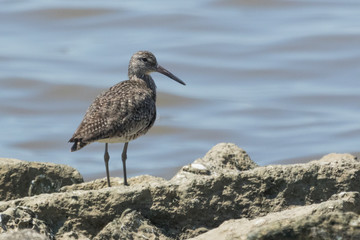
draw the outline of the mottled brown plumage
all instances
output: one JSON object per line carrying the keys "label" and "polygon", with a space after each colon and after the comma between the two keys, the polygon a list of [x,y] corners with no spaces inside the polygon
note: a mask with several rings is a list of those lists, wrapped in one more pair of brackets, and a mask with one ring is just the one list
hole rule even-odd
{"label": "mottled brown plumage", "polygon": [[124,178],[124,184],[127,185],[126,168],[126,158],[128,142],[146,133],[154,124],[156,117],[156,87],[155,83],[149,74],[156,71],[163,74],[184,85],[185,83],[168,71],[159,65],[154,55],[147,51],[139,51],[133,55],[129,63],[128,74],[129,80],[121,82],[115,85],[108,90],[100,94],[89,107],[81,123],[69,141],[74,143],[70,151],[76,151],[95,141],[101,142],[105,142],[105,152],[104,159],[106,168],[108,185],[110,188],[110,180],[108,166],[109,157],[108,150],[108,143],[125,142],[122,155]]}

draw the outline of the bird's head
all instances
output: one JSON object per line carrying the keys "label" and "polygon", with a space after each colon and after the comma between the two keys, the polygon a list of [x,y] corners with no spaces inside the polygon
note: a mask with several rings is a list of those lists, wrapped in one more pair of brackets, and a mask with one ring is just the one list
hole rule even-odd
{"label": "bird's head", "polygon": [[146,75],[148,75],[153,72],[158,72],[165,75],[174,80],[184,85],[186,84],[170,72],[158,64],[156,58],[151,52],[147,51],[138,51],[132,56],[130,60],[128,69],[129,75],[129,77],[133,75],[140,77]]}

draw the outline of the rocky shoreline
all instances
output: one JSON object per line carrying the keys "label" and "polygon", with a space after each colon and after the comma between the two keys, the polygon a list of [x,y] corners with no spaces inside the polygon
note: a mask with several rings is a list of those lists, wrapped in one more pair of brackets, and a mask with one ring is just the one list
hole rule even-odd
{"label": "rocky shoreline", "polygon": [[0,239],[157,239],[310,239],[360,239],[360,162],[351,154],[329,154],[320,159],[304,164],[259,166],[253,162],[245,151],[233,144],[221,143],[215,146],[203,157],[184,167],[170,180],[149,176],[140,176],[129,179],[130,186],[123,186],[121,178],[111,178],[113,188],[107,188],[106,178],[84,183],[80,173],[69,166],[54,164],[29,162],[12,159],[0,159],[0,233]]}

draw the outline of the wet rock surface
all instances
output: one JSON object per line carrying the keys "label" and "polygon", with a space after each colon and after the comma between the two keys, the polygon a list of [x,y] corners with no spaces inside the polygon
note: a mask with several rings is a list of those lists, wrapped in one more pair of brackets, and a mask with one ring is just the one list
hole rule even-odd
{"label": "wet rock surface", "polygon": [[[130,186],[123,186],[121,178],[112,178],[112,187],[108,189],[105,179],[59,187],[54,192],[26,197],[26,193],[7,194],[11,196],[21,196],[16,198],[4,198],[0,204],[1,231],[6,234],[23,229],[32,229],[48,239],[187,239],[192,238],[201,239],[334,239],[338,237],[359,236],[360,226],[359,204],[360,176],[360,164],[355,157],[349,154],[329,154],[319,160],[304,164],[257,166],[244,150],[233,144],[222,143],[215,146],[203,157],[184,167],[170,180],[149,176],[140,176],[129,179]],[[64,183],[62,176],[50,178]]]}

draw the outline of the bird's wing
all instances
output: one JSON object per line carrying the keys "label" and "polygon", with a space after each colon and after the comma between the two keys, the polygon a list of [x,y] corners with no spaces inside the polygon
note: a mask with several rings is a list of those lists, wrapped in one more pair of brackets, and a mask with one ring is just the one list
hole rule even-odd
{"label": "bird's wing", "polygon": [[82,121],[70,141],[77,139],[81,139],[82,142],[91,142],[103,139],[115,137],[130,137],[138,134],[142,134],[141,132],[150,127],[154,122],[156,115],[155,102],[150,91],[144,88],[138,87],[133,84],[122,84],[123,82],[116,85],[99,95],[89,107]]}

